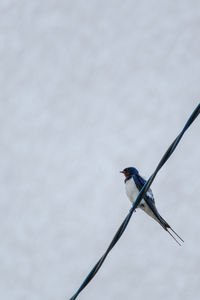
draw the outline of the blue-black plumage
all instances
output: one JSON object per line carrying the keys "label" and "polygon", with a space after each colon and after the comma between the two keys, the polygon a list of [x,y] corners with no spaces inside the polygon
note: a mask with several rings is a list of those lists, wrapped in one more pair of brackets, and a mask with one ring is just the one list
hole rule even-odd
{"label": "blue-black plumage", "polygon": [[[157,221],[174,239],[179,245],[181,245],[179,241],[173,236],[171,232],[169,232],[169,229],[183,242],[182,238],[176,233],[166,221],[162,218],[157,209],[155,203],[154,197],[151,189],[149,188],[148,190],[141,201],[138,207],[140,208]],[[136,168],[132,167],[129,167],[120,172],[125,175],[125,183],[126,193],[132,203],[135,201],[139,192],[142,188],[146,182],[146,180],[141,176]]]}

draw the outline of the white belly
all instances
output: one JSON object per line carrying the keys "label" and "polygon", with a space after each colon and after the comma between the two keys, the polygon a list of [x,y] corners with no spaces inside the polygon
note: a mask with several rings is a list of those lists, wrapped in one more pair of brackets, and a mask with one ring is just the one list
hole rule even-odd
{"label": "white belly", "polygon": [[[132,178],[128,180],[127,180],[125,184],[126,193],[131,202],[133,203],[136,199],[139,193],[139,192],[133,179]],[[139,205],[139,209],[140,208],[144,211],[150,216],[157,220],[157,219],[154,215],[151,210],[148,206],[144,200],[145,199],[142,199]],[[152,195],[151,191],[148,191],[149,195]]]}
{"label": "white belly", "polygon": [[137,196],[139,192],[137,188],[133,179],[132,177],[131,179],[127,180],[125,184],[126,193],[129,198],[131,202],[134,202],[137,197]]}

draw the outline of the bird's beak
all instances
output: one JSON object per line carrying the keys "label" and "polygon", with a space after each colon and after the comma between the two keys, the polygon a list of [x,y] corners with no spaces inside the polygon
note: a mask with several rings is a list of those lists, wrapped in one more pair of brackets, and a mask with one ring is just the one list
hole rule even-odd
{"label": "bird's beak", "polygon": [[124,171],[121,171],[119,172],[124,174]]}

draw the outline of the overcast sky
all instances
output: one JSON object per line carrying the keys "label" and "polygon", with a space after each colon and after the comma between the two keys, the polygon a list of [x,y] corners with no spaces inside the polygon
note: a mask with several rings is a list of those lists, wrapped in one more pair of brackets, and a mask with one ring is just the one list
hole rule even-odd
{"label": "overcast sky", "polygon": [[[31,1],[0,0],[0,140],[0,239],[0,298],[6,300],[67,300],[72,296],[92,267],[104,252],[132,205],[125,194],[123,178],[119,171],[128,166],[137,167],[142,175],[148,178],[154,170],[164,152],[182,128],[189,116],[200,101],[200,2],[194,0],[170,1],[146,0],[138,1],[99,0],[80,1],[57,0]],[[152,186],[157,207],[161,214],[186,242],[180,248],[167,233],[152,219],[139,210],[133,216],[122,238],[110,254],[96,277],[79,296],[80,300],[112,300],[131,299],[194,300],[200,299],[199,279],[200,259],[200,222],[199,213],[200,207],[199,190],[200,182],[200,140],[200,116],[187,132],[173,155],[157,176]]]}

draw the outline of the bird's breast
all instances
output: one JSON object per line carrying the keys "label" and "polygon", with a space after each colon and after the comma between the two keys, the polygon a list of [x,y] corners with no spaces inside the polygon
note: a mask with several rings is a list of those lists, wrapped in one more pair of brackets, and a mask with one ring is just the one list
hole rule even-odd
{"label": "bird's breast", "polygon": [[134,202],[139,192],[133,179],[134,178],[130,178],[130,179],[126,181],[125,185],[126,193],[129,198],[132,201],[130,202]]}

